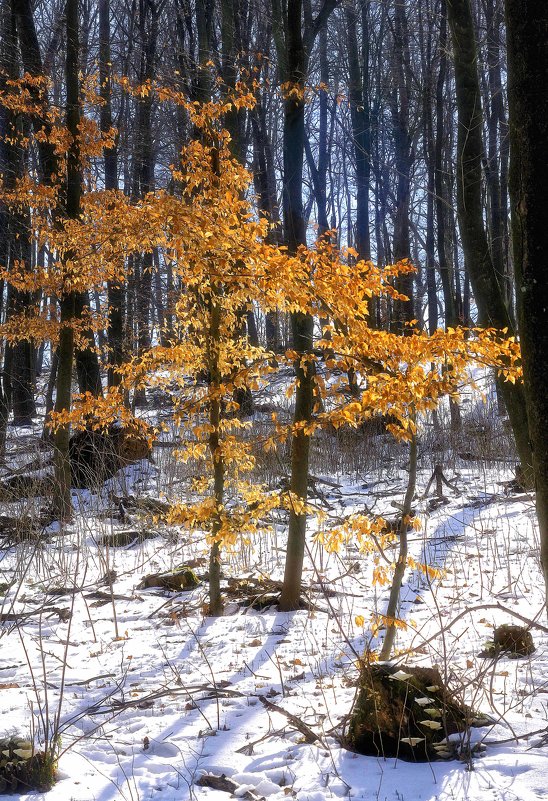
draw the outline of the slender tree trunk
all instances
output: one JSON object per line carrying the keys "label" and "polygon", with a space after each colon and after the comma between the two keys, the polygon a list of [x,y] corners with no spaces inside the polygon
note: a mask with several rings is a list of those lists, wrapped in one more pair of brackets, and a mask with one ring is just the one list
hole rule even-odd
{"label": "slender tree trunk", "polygon": [[428,320],[428,330],[430,334],[434,333],[438,326],[438,305],[435,262],[435,233],[434,229],[435,197],[435,149],[432,114],[433,98],[433,80],[434,62],[432,52],[433,31],[430,22],[425,28],[421,7],[419,13],[420,33],[424,49],[422,54],[423,92],[422,96],[423,108],[423,127],[424,157],[426,165],[427,180],[425,250],[426,256],[426,276]]}
{"label": "slender tree trunk", "polygon": [[[138,99],[133,174],[133,194],[135,198],[142,198],[154,189],[154,155],[152,121],[153,97],[152,92]],[[137,331],[137,348],[139,353],[146,351],[151,346],[150,323],[152,292],[153,252],[145,252],[135,259],[135,265],[140,267],[134,271],[133,280],[135,289],[134,308]],[[139,0],[139,32],[141,48],[139,78],[141,82],[152,81],[155,75],[158,34],[158,9],[154,0]],[[146,401],[145,389],[135,391],[134,401],[135,405],[143,405]]]}
{"label": "slender tree trunk", "polygon": [[548,251],[548,226],[545,218],[548,205],[548,162],[546,158],[548,132],[548,6],[539,0],[506,0],[511,157],[510,178],[513,254],[517,287],[519,324],[530,435],[533,454],[533,467],[541,546],[541,562],[544,575],[548,609],[548,394],[546,390],[546,378],[548,374],[548,278],[546,270],[546,255]]}
{"label": "slender tree trunk", "polygon": [[[12,407],[14,425],[26,426],[32,424],[32,418],[36,415],[34,369],[34,349],[31,341],[23,338],[11,344],[6,344],[6,360],[10,372],[5,376],[9,387],[6,397]],[[5,191],[14,192],[17,183],[24,175],[27,167],[28,155],[22,141],[28,131],[28,124],[23,115],[5,109],[5,136],[2,142],[2,172]],[[4,211],[6,257],[1,266],[13,268],[17,264],[30,276],[33,272],[30,209],[11,206]],[[17,30],[14,9],[6,4],[3,17],[2,44],[2,65],[6,76],[16,80],[19,76],[17,49]],[[8,285],[7,300],[7,316],[18,315],[23,329],[25,314],[32,313],[32,293]]]}
{"label": "slender tree trunk", "polygon": [[[253,142],[253,174],[255,190],[258,198],[259,213],[268,220],[271,226],[266,240],[273,244],[281,244],[282,238],[280,227],[279,211],[276,193],[276,179],[272,146],[269,136],[265,110],[260,96],[255,107],[250,113]],[[266,347],[274,352],[278,351],[280,344],[278,312],[267,312],[265,322],[265,331]]]}
{"label": "slender tree trunk", "polygon": [[441,11],[439,49],[439,70],[436,86],[435,136],[434,155],[434,179],[436,223],[437,228],[436,241],[439,269],[442,287],[445,311],[445,327],[455,327],[458,323],[458,318],[450,264],[447,254],[447,243],[446,226],[447,212],[446,208],[447,198],[446,182],[444,180],[443,162],[445,138],[445,87],[447,72],[447,13],[445,0],[441,0]]}
{"label": "slender tree trunk", "polygon": [[[391,97],[396,174],[396,207],[394,223],[394,257],[397,261],[410,258],[410,224],[409,220],[410,178],[412,162],[411,139],[409,127],[410,77],[408,27],[405,0],[395,0],[394,27],[393,70],[395,88]],[[408,301],[396,301],[394,305],[396,330],[402,333],[406,332],[405,324],[414,319],[414,277],[412,273],[397,278],[397,289],[408,297]]]}
{"label": "slender tree trunk", "polygon": [[[110,32],[110,0],[99,0],[99,77],[100,85],[99,90],[103,102],[100,112],[100,125],[102,133],[106,133],[112,128],[112,110]],[[121,282],[109,281],[107,287],[108,309],[108,324],[107,333],[109,352],[108,387],[116,386],[120,381],[120,376],[115,370],[123,363],[123,322],[124,290]],[[118,147],[116,142],[112,147],[104,147],[104,167],[105,189],[111,191],[118,191]]]}
{"label": "slender tree trunk", "polygon": [[[80,120],[78,64],[79,52],[78,17],[78,0],[66,0],[66,101],[67,105],[66,120],[67,129],[70,136],[70,142],[67,154],[67,170],[65,200],[66,216],[70,219],[78,219],[80,212],[80,204],[82,188],[82,180],[80,168],[80,154],[78,137]],[[74,356],[74,337],[73,324],[76,308],[76,294],[71,292],[61,299],[61,328],[58,351],[57,386],[55,412],[70,411],[71,397],[72,369]],[[55,434],[55,479],[54,508],[60,520],[70,520],[72,516],[71,490],[71,475],[69,453],[70,425],[65,424],[57,427]],[[70,261],[72,254],[68,253],[66,259]]]}
{"label": "slender tree trunk", "polygon": [[[5,75],[10,75],[10,65],[13,60],[14,26],[14,17],[9,0],[3,0],[0,4],[0,65]],[[0,460],[4,461],[8,418],[10,409],[9,384],[9,375],[6,363],[8,351],[7,344],[3,339],[2,344],[3,367],[0,376]],[[0,174],[6,176],[9,161],[8,148],[6,137],[11,116],[6,107],[0,103]],[[9,221],[8,210],[1,204],[0,209],[0,265],[6,267],[9,262],[9,245],[8,241]],[[5,312],[4,297],[6,285],[5,279],[0,279],[0,321],[3,321]]]}
{"label": "slender tree trunk", "polygon": [[501,68],[501,53],[500,30],[502,19],[502,10],[497,0],[486,0],[485,7],[487,30],[487,57],[488,99],[487,131],[488,141],[486,165],[486,174],[489,197],[489,224],[490,242],[493,264],[496,271],[501,277],[501,287],[505,302],[512,318],[512,283],[509,271],[507,246],[508,242],[507,220],[508,214],[507,202],[508,158],[508,127],[505,112]]}
{"label": "slender tree trunk", "polygon": [[[243,48],[243,43],[238,41],[237,32],[237,21],[243,17],[243,0],[221,0],[222,71],[225,90],[229,93],[235,91],[238,77],[238,54]],[[229,147],[233,158],[245,165],[245,154],[246,148],[244,139],[245,117],[244,112],[232,106],[225,116],[224,124],[230,135],[231,139]],[[239,387],[234,390],[233,399],[238,405],[238,415],[242,418],[252,415],[254,403],[252,393],[249,387]],[[242,308],[238,310],[242,335],[247,334],[251,339],[248,321],[253,318],[253,310]],[[255,324],[253,319],[252,325],[254,329]]]}
{"label": "slender tree trunk", "polygon": [[220,544],[217,538],[221,529],[221,512],[224,500],[224,488],[225,466],[224,459],[220,448],[221,402],[219,390],[221,382],[221,374],[219,361],[220,355],[220,340],[221,306],[213,293],[210,303],[210,314],[209,353],[208,364],[210,380],[209,387],[210,398],[209,403],[209,421],[211,429],[209,437],[209,448],[213,466],[214,482],[213,487],[215,506],[211,532],[213,540],[210,552],[209,567],[209,615],[218,616],[223,613],[223,604],[220,585],[221,575],[221,563]]}
{"label": "slender tree trunk", "polygon": [[371,167],[371,132],[369,86],[369,45],[368,16],[369,2],[363,2],[361,12],[361,69],[357,34],[358,28],[358,17],[354,3],[347,5],[346,18],[349,72],[349,98],[351,114],[352,134],[356,167],[356,211],[355,244],[359,260],[369,260],[371,255],[369,208],[369,187]]}
{"label": "slender tree trunk", "polygon": [[397,626],[393,622],[397,617],[402,583],[407,564],[408,550],[408,523],[411,513],[413,497],[415,492],[417,472],[417,461],[418,457],[416,436],[414,434],[410,444],[410,462],[408,480],[402,511],[401,521],[399,531],[399,544],[398,557],[395,568],[386,613],[386,632],[379,658],[384,661],[389,659],[393,648]]}
{"label": "slender tree trunk", "polygon": [[[284,190],[283,195],[284,234],[289,253],[294,256],[300,244],[306,244],[306,231],[302,200],[303,158],[305,143],[304,97],[297,92],[286,96],[284,103],[283,157]],[[301,360],[312,349],[313,335],[313,317],[300,313],[292,313],[291,318],[292,345],[299,356],[295,366],[297,386],[293,421],[296,426],[309,420],[312,409],[313,385],[313,366],[304,367]],[[289,516],[289,527],[283,587],[279,607],[286,612],[299,606],[306,531],[306,513],[292,507]],[[287,63],[286,79],[304,92],[307,63],[302,32],[302,0],[289,0],[285,25],[286,50],[281,55]],[[307,492],[310,437],[300,428],[293,434],[291,444],[291,466],[290,489],[299,502],[306,502]]]}
{"label": "slender tree trunk", "polygon": [[[289,254],[294,255],[300,245],[306,245],[306,229],[302,193],[305,140],[305,111],[304,86],[308,69],[308,55],[315,38],[327,21],[329,15],[336,4],[335,0],[324,0],[315,20],[309,20],[303,31],[303,0],[289,0],[284,14],[279,0],[273,0],[273,16],[274,34],[284,81],[297,91],[286,94],[284,102],[283,157],[284,190],[283,195],[284,235]],[[303,426],[311,419],[313,405],[314,377],[313,362],[306,362],[306,354],[311,353],[313,342],[313,318],[308,314],[292,313],[291,320],[293,347],[298,355],[295,367],[297,385],[294,415],[294,431],[291,444],[291,467],[290,490],[299,503],[306,503],[307,495],[310,436],[304,432]],[[300,596],[306,532],[306,514],[299,508],[292,507],[290,511],[287,550],[283,585],[279,608],[285,611],[297,608],[300,602]]]}

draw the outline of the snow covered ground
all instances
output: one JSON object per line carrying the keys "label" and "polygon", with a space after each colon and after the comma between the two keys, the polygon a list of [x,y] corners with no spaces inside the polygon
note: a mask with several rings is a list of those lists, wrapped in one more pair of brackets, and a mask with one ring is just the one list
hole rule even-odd
{"label": "snow covered ground", "polygon": [[[0,581],[14,584],[4,593],[2,613],[20,616],[16,624],[5,618],[1,635],[0,668],[0,737],[18,733],[38,739],[57,726],[60,736],[59,782],[42,797],[46,801],[211,801],[228,801],[231,792],[198,784],[204,774],[231,778],[237,797],[313,801],[343,798],[389,801],[432,801],[439,799],[470,801],[530,801],[548,796],[548,640],[532,500],[527,494],[504,495],[501,470],[462,463],[457,473],[445,468],[461,494],[448,490],[449,503],[429,512],[428,498],[416,501],[424,528],[412,535],[413,555],[445,570],[443,578],[430,582],[419,571],[406,574],[401,614],[410,627],[398,635],[397,649],[414,651],[400,658],[403,663],[436,665],[458,696],[493,719],[493,725],[472,732],[487,748],[471,760],[416,764],[357,755],[341,748],[338,737],[356,691],[355,654],[375,645],[368,628],[371,612],[385,610],[387,588],[371,586],[372,562],[350,543],[343,554],[327,555],[311,540],[304,579],[311,608],[287,614],[270,607],[260,611],[229,604],[225,617],[214,619],[202,615],[207,586],[176,594],[138,587],[142,576],[185,563],[194,564],[205,551],[204,535],[178,533],[137,514],[129,527],[102,514],[97,498],[81,491],[76,499],[81,511],[74,525],[39,542],[31,541],[0,551]],[[401,501],[405,486],[404,458],[385,472],[354,477],[322,476],[339,487],[317,484],[335,511],[346,514],[368,505],[378,512],[389,511],[391,500]],[[238,554],[226,555],[223,570],[227,576],[281,578],[283,566],[283,528],[264,536]],[[512,612],[539,623],[532,631],[537,651],[524,659],[480,657],[496,622],[522,622]],[[125,479],[131,493],[158,495],[158,467],[142,465]],[[116,548],[105,545],[101,537],[135,526],[140,532],[134,544]],[[305,723],[319,738],[311,744],[296,727],[295,718]],[[423,493],[431,472],[425,468],[419,474],[418,494]],[[355,625],[358,616],[366,618],[363,628]]]}

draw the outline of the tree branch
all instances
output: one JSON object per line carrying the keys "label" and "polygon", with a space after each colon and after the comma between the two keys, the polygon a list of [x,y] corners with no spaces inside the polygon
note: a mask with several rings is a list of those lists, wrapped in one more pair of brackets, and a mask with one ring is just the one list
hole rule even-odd
{"label": "tree branch", "polygon": [[306,26],[304,38],[306,48],[309,53],[316,38],[320,31],[326,24],[329,17],[333,10],[340,4],[340,0],[324,0],[321,8],[316,17],[312,22],[312,23]]}

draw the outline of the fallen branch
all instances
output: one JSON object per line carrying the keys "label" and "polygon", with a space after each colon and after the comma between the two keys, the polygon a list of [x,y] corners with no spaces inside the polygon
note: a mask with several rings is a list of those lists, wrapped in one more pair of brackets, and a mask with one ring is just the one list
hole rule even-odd
{"label": "fallen branch", "polygon": [[[422,642],[422,646],[427,645],[446,632],[461,619],[467,615],[477,611],[481,611],[489,609],[496,609],[517,618],[527,625],[536,628],[544,633],[548,634],[548,627],[543,625],[535,620],[528,618],[513,610],[499,603],[493,603],[491,604],[482,604],[472,607],[468,607],[460,613],[443,628]],[[399,653],[398,657],[403,657],[415,652],[415,646],[403,652]]]}
{"label": "fallen branch", "polygon": [[458,488],[445,477],[442,466],[440,464],[436,464],[433,472],[422,497],[426,498],[434,481],[436,482],[436,495],[439,499],[443,497],[443,489],[442,484],[453,490],[455,493],[460,494]]}
{"label": "fallen branch", "polygon": [[312,729],[299,718],[276,704],[270,701],[263,695],[258,695],[259,699],[264,706],[270,711],[277,712],[281,714],[288,719],[292,726],[302,734],[306,742],[311,743],[318,742],[325,745],[319,735],[315,733]]}
{"label": "fallen branch", "polygon": [[19,624],[37,615],[41,616],[47,613],[52,614],[57,614],[62,621],[68,621],[71,616],[71,612],[69,608],[53,607],[42,607],[39,609],[28,612],[16,613],[0,613],[0,623],[12,623]]}
{"label": "fallen branch", "polygon": [[[204,774],[197,780],[196,785],[203,787],[207,787],[216,790],[233,794],[239,789],[239,785],[235,782],[224,775],[218,776],[211,774]],[[248,790],[241,795],[238,795],[239,798],[247,799],[249,801],[265,801],[264,796],[258,796],[254,793]]]}

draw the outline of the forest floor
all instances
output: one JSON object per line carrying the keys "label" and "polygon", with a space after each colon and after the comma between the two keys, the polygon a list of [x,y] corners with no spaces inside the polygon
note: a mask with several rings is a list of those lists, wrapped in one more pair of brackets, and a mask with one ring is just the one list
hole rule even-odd
{"label": "forest floor", "polygon": [[[1,514],[20,523],[17,534],[6,532],[0,554],[0,578],[3,590],[0,665],[0,737],[60,735],[59,779],[51,791],[37,795],[45,801],[165,801],[249,799],[324,801],[346,797],[371,801],[433,801],[439,799],[470,801],[534,801],[548,793],[548,640],[532,496],[504,484],[511,478],[510,463],[462,460],[451,451],[433,457],[431,441],[422,448],[416,502],[423,529],[411,534],[412,556],[444,571],[434,580],[418,570],[406,573],[400,615],[409,625],[396,638],[400,664],[436,665],[456,696],[490,718],[490,725],[472,730],[459,759],[421,764],[359,755],[344,749],[339,740],[356,692],[356,655],[378,646],[370,631],[370,614],[385,610],[388,587],[372,586],[373,561],[351,542],[338,554],[326,554],[310,535],[304,578],[306,609],[282,614],[262,593],[283,574],[285,521],[223,559],[227,610],[221,619],[204,616],[208,583],[177,593],[141,585],[142,577],[189,564],[200,578],[207,570],[205,537],[199,532],[185,533],[158,523],[153,505],[147,510],[142,500],[183,497],[189,469],[175,463],[170,447],[155,448],[153,463],[143,461],[112,478],[98,493],[74,492],[77,515],[70,527],[49,526],[25,536],[30,520],[38,521],[41,498],[2,505]],[[367,438],[355,431],[344,442],[346,461],[336,461],[337,443],[324,441],[315,454],[313,496],[335,518],[367,509],[394,517],[393,502],[401,502],[406,486],[406,451],[383,436]],[[521,623],[529,620],[536,650],[525,658],[481,656],[497,623]],[[440,505],[423,495],[437,459],[454,487]],[[11,432],[11,466],[29,455],[31,435]],[[470,757],[469,744],[482,743],[485,749]],[[119,497],[130,499],[120,521]],[[497,453],[489,431],[485,443]]]}

